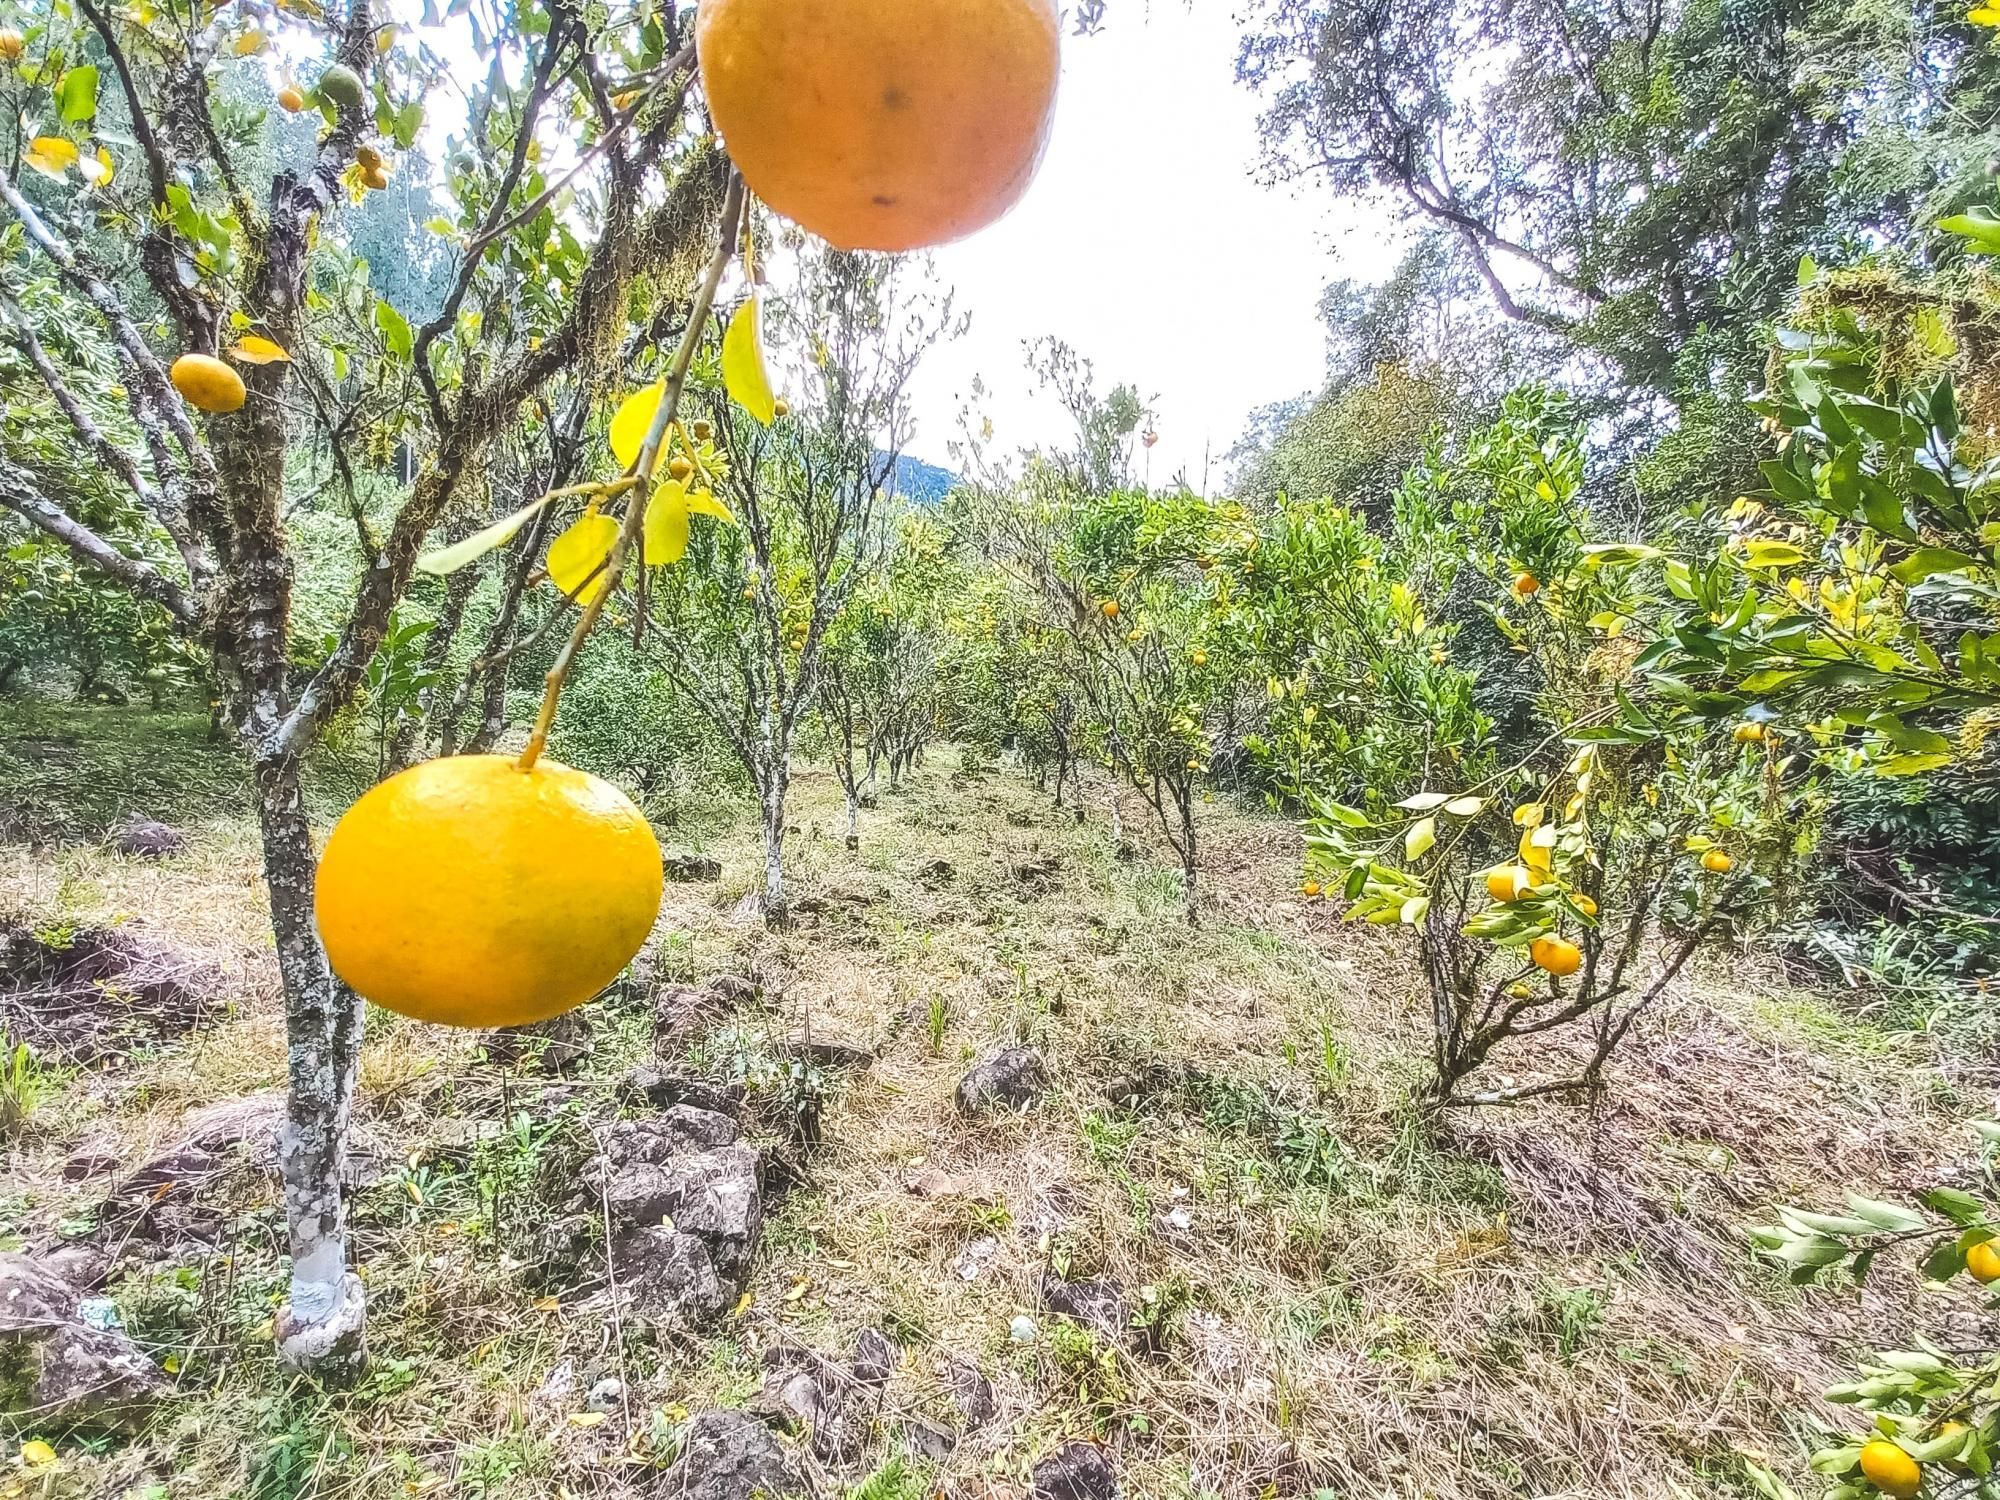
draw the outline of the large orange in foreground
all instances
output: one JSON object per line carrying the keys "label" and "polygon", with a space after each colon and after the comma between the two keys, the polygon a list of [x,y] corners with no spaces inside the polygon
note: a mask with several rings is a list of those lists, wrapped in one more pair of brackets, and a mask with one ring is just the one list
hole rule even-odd
{"label": "large orange in foreground", "polygon": [[996,220],[1022,196],[1039,162],[1051,124],[1059,67],[1059,22],[1054,0],[702,0],[696,19],[697,58],[714,122],[749,187],[769,205],[842,249],[906,250],[953,240]]}
{"label": "large orange in foreground", "polygon": [[374,1003],[420,1020],[482,1029],[531,1023],[569,1010],[604,989],[640,949],[657,915],[664,885],[659,845],[640,811],[611,783],[545,759],[526,772],[510,756],[469,755],[437,759],[408,769],[371,789],[337,822],[320,860],[316,891],[317,926],[334,971]]}

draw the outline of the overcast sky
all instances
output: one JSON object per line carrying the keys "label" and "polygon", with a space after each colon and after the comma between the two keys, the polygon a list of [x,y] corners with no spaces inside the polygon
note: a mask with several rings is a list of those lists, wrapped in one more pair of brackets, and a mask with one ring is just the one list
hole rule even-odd
{"label": "overcast sky", "polygon": [[1129,0],[1110,6],[1105,30],[1090,38],[1065,37],[1063,75],[1052,144],[1024,203],[998,225],[935,253],[937,271],[973,316],[969,336],[929,355],[917,378],[915,456],[942,463],[973,375],[984,376],[996,442],[1003,450],[1064,439],[1068,423],[1053,401],[1033,395],[1022,352],[1022,340],[1057,333],[1095,364],[1101,390],[1126,379],[1155,400],[1159,442],[1151,456],[1151,481],[1161,485],[1180,467],[1200,487],[1205,446],[1213,449],[1212,488],[1223,481],[1223,457],[1255,407],[1317,387],[1323,375],[1323,339],[1315,307],[1326,282],[1341,275],[1379,280],[1394,263],[1386,216],[1334,201],[1323,186],[1266,189],[1255,182],[1257,97],[1233,80],[1237,28],[1225,0],[1200,0],[1196,5]]}

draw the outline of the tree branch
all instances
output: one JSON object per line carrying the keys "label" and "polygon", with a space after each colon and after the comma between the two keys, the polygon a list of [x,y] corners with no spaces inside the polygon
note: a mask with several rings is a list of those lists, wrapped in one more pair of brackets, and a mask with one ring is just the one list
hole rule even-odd
{"label": "tree branch", "polygon": [[147,561],[129,556],[28,486],[26,476],[12,466],[0,467],[0,504],[65,545],[81,564],[125,584],[134,594],[165,609],[185,631],[194,629],[198,614],[181,588]]}

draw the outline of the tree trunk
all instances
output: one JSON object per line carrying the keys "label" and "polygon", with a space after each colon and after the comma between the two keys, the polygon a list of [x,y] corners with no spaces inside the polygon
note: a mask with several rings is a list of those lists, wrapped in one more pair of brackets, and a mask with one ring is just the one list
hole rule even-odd
{"label": "tree trunk", "polygon": [[295,759],[283,758],[256,766],[260,825],[274,936],[286,1003],[290,1089],[277,1152],[288,1222],[292,1268],[289,1300],[275,1321],[280,1364],[337,1384],[358,1376],[365,1362],[365,1294],[360,1280],[349,1268],[343,1184],[346,1138],[355,1087],[362,1022],[362,1001],[331,972],[316,931],[313,913],[315,857]]}
{"label": "tree trunk", "polygon": [[787,916],[782,859],[785,831],[787,770],[780,764],[769,769],[760,791],[765,870],[763,901],[764,920],[769,928],[783,927]]}
{"label": "tree trunk", "polygon": [[1193,792],[1191,783],[1175,785],[1174,793],[1181,830],[1185,915],[1186,922],[1191,927],[1199,926],[1197,848],[1193,812]]}
{"label": "tree trunk", "polygon": [[859,801],[857,791],[850,785],[846,790],[846,811],[847,829],[845,837],[846,848],[851,851],[856,851],[859,847],[858,821]]}

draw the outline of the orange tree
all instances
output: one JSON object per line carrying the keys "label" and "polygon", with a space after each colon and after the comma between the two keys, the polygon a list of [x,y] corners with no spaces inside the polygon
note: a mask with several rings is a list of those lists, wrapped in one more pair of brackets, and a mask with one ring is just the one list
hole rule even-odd
{"label": "orange tree", "polygon": [[[211,662],[253,778],[287,1019],[292,1087],[278,1155],[290,1232],[291,1293],[277,1325],[282,1359],[335,1376],[363,1360],[364,1296],[349,1261],[341,1168],[362,1018],[360,1001],[332,974],[314,931],[314,845],[299,776],[302,759],[333,718],[354,700],[432,532],[459,508],[478,505],[493,444],[537,394],[599,379],[619,361],[628,312],[704,255],[723,195],[726,162],[681,132],[688,59],[668,21],[635,18],[609,27],[561,3],[483,38],[492,56],[452,160],[454,270],[443,302],[426,317],[372,292],[341,250],[342,206],[387,183],[439,83],[438,52],[366,3],[265,12],[172,3],[151,23],[89,1],[40,13],[0,75],[10,120],[39,119],[43,133],[16,141],[0,184],[0,280],[17,295],[31,278],[54,284],[116,351],[116,385],[87,377],[40,308],[14,295],[0,312],[32,376],[16,375],[144,518],[143,542],[120,544],[69,475],[0,436],[0,505],[164,615]],[[303,664],[295,657],[293,507],[327,500],[290,492],[289,455],[310,439],[339,455],[327,497],[351,514],[356,579],[329,652]],[[263,50],[277,32],[288,56],[318,54],[280,102],[303,135],[298,163],[252,176],[278,115],[218,98],[223,78],[254,94],[278,80]],[[407,483],[374,467],[397,441],[425,454]],[[559,121],[567,165],[543,167]]]}
{"label": "orange tree", "polygon": [[[895,471],[895,447],[907,425],[907,386],[927,348],[954,324],[948,300],[928,289],[919,265],[885,256],[826,250],[803,257],[796,290],[770,308],[778,345],[806,354],[796,408],[766,387],[761,402],[733,402],[718,381],[697,381],[697,399],[707,414],[692,432],[688,484],[702,487],[736,523],[673,540],[688,552],[688,566],[671,569],[643,601],[653,660],[710,721],[741,762],[759,797],[765,869],[760,899],[768,924],[786,920],[783,854],[792,747],[803,720],[819,699],[830,634],[865,586],[880,574],[889,540],[884,492]],[[761,290],[745,300],[731,320],[732,333],[764,314]]]}
{"label": "orange tree", "polygon": [[[1515,733],[1534,737],[1497,770],[1479,754],[1484,725],[1450,698],[1404,693],[1400,701],[1432,733],[1422,765],[1405,764],[1359,808],[1316,791],[1308,858],[1309,883],[1344,901],[1348,919],[1415,928],[1431,1005],[1434,1069],[1422,1095],[1429,1107],[1498,1103],[1547,1094],[1577,1096],[1599,1087],[1616,1045],[1703,943],[1768,914],[1778,874],[1809,849],[1816,782],[1775,740],[1752,743],[1648,692],[1624,633],[1650,594],[1640,569],[1660,555],[1650,546],[1590,541],[1580,439],[1561,402],[1542,391],[1510,396],[1497,420],[1449,454],[1437,449],[1403,483],[1391,556],[1405,616],[1413,621],[1470,594],[1471,619],[1490,619],[1504,650],[1479,675],[1506,673]],[[1541,1077],[1486,1086],[1474,1077],[1507,1042],[1545,1034],[1565,1047],[1545,1050]],[[1406,631],[1402,651],[1425,650],[1420,635]]]}
{"label": "orange tree", "polygon": [[[1191,925],[1198,920],[1197,782],[1208,769],[1216,741],[1210,715],[1232,680],[1214,624],[1214,594],[1193,559],[1210,550],[1217,529],[1227,524],[1218,508],[1186,491],[1157,496],[1134,490],[1083,496],[1067,480],[1039,464],[996,512],[993,534],[1004,539],[1002,563],[1020,580],[1033,604],[1036,639],[1064,675],[1082,743],[1145,801],[1181,866],[1184,914]],[[1026,706],[1032,721],[1054,730],[1066,696],[1058,690]],[[1114,795],[1114,838],[1120,836]]]}

